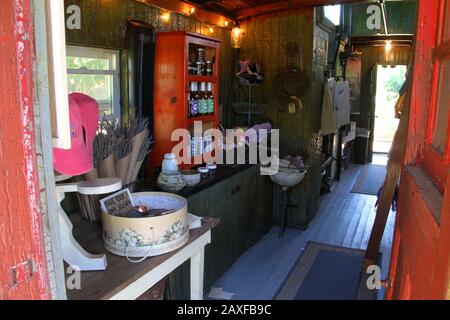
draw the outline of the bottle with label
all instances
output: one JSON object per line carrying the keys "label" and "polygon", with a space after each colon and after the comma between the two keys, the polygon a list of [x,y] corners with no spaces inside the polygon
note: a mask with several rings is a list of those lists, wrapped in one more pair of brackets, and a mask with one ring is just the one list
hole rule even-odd
{"label": "bottle with label", "polygon": [[208,106],[207,99],[206,87],[206,83],[202,82],[200,86],[199,101],[198,100],[199,108],[199,114],[202,115],[206,114],[208,110],[207,111]]}
{"label": "bottle with label", "polygon": [[199,111],[199,102],[198,83],[196,82],[191,82],[191,88],[189,96],[189,103],[188,101],[189,107],[189,113],[190,117],[194,117],[198,115]]}
{"label": "bottle with label", "polygon": [[214,100],[213,85],[212,83],[208,83],[207,88],[207,113],[210,114],[214,114]]}

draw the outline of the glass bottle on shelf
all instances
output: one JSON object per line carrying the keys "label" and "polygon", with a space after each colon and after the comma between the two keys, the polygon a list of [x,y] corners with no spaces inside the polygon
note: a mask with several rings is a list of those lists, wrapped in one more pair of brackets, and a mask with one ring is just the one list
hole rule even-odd
{"label": "glass bottle on shelf", "polygon": [[206,61],[206,75],[209,76],[213,76],[213,64],[211,60],[207,60],[209,61]]}
{"label": "glass bottle on shelf", "polygon": [[200,85],[199,102],[199,113],[200,115],[204,115],[206,114],[208,110],[207,111],[208,106],[206,88],[206,83],[202,82]]}
{"label": "glass bottle on shelf", "polygon": [[190,117],[194,117],[198,115],[199,113],[199,100],[198,83],[196,82],[191,82],[191,88],[189,98],[189,113]]}
{"label": "glass bottle on shelf", "polygon": [[202,75],[206,75],[206,53],[205,48],[199,47],[201,48],[197,48],[197,62],[196,60],[197,68],[197,75],[204,76]]}
{"label": "glass bottle on shelf", "polygon": [[214,112],[214,100],[213,85],[212,83],[208,83],[207,86],[207,113],[209,114],[213,114]]}

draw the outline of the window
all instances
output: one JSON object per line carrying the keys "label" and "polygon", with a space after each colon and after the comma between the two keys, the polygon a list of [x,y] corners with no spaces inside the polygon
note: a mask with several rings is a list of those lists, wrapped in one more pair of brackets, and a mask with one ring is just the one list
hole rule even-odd
{"label": "window", "polygon": [[67,46],[67,69],[68,89],[69,93],[78,92],[88,95],[96,100],[99,106],[99,111],[100,121],[105,115],[107,119],[116,119],[120,118],[120,84],[119,61],[119,52],[115,50],[109,50],[98,48],[94,48],[74,46]]}
{"label": "window", "polygon": [[336,26],[338,26],[340,25],[341,5],[330,5],[328,6],[324,6],[324,16]]}

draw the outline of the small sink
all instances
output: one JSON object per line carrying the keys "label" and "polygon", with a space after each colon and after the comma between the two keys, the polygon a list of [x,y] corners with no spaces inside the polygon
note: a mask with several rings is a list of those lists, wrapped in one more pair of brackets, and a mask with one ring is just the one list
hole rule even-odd
{"label": "small sink", "polygon": [[300,169],[296,167],[291,165],[289,161],[284,160],[280,160],[279,165],[278,171],[273,169],[269,166],[260,166],[261,174],[269,175],[272,181],[282,187],[289,188],[293,187],[300,183],[304,178],[307,172],[307,169]]}
{"label": "small sink", "polygon": [[285,187],[290,188],[295,186],[301,182],[304,178],[307,172],[307,170],[306,169],[302,169],[298,172],[287,172],[279,171],[277,174],[270,176],[272,181],[282,187]]}

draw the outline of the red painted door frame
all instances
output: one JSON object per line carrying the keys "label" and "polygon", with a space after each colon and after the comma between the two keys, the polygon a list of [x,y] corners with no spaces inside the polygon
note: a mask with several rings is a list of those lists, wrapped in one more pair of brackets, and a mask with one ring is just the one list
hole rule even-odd
{"label": "red painted door frame", "polygon": [[[450,185],[449,163],[444,156],[435,157],[430,160],[430,132],[434,114],[437,90],[436,73],[437,58],[436,49],[440,46],[444,6],[445,0],[419,0],[417,27],[415,45],[413,77],[411,87],[411,109],[408,133],[408,140],[404,164],[406,164],[401,176],[398,208],[394,236],[394,242],[389,274],[390,286],[387,292],[387,299],[450,299],[449,285],[450,277]],[[440,210],[440,222],[433,216],[432,209],[427,198],[431,193],[420,187],[424,180],[432,181],[436,186],[433,196],[440,195],[443,206]],[[407,169],[408,165],[417,167],[423,175],[420,180]],[[447,141],[450,141],[450,128],[447,132]]]}
{"label": "red painted door frame", "polygon": [[1,174],[0,193],[0,299],[50,299],[48,274],[43,235],[43,226],[38,177],[38,170],[35,150],[33,102],[33,42],[34,36],[32,24],[31,0],[2,0],[0,14],[0,94],[1,100],[0,109],[0,170]]}

